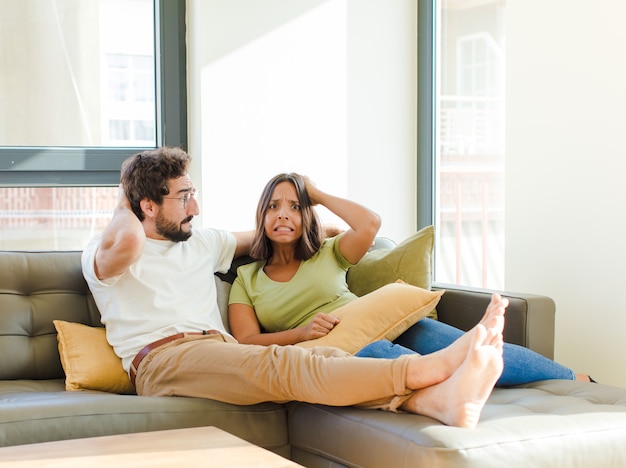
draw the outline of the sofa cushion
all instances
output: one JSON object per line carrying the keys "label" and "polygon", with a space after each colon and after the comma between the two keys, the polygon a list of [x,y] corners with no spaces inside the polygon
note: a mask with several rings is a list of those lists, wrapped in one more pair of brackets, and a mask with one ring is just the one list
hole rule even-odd
{"label": "sofa cushion", "polygon": [[[426,289],[431,289],[433,269],[434,226],[426,226],[393,248],[383,248],[372,250],[365,255],[359,263],[349,269],[347,275],[347,280],[350,290],[358,296],[362,296],[399,279],[409,284]],[[432,318],[437,318],[435,309],[427,315]]]}
{"label": "sofa cushion", "polygon": [[381,339],[393,340],[434,309],[444,291],[430,291],[400,282],[388,284],[345,305],[334,311],[333,315],[340,319],[339,324],[324,337],[299,343],[297,345],[308,348],[316,346],[330,346],[339,348],[350,353],[355,353],[368,344]]}
{"label": "sofa cushion", "polygon": [[132,395],[125,395],[87,390],[76,392],[65,391],[64,380],[26,380],[0,381],[0,447],[7,446],[87,437],[203,426],[216,426],[247,441],[288,457],[290,452],[286,423],[286,410],[283,405],[268,403],[243,406],[229,404],[207,399],[180,397],[152,397]]}
{"label": "sofa cushion", "polygon": [[124,394],[135,394],[135,389],[122,365],[121,361],[107,341],[105,329],[100,327],[91,327],[81,324],[57,320],[53,320],[54,325],[57,331],[58,346],[62,366],[66,376],[66,390],[96,390]]}
{"label": "sofa cushion", "polygon": [[292,459],[306,466],[330,466],[329,460],[354,466],[382,466],[405,467],[411,466],[464,467],[505,466],[552,467],[624,466],[626,455],[626,391],[620,388],[574,381],[552,380],[511,388],[496,388],[488,400],[477,428],[470,430],[446,426],[428,417],[354,408],[339,408],[301,403],[289,403],[289,436],[292,446]]}
{"label": "sofa cushion", "polygon": [[80,260],[80,252],[13,252],[1,251],[0,256],[0,309],[2,318],[0,322],[0,379],[58,379],[64,376],[59,356],[55,329],[51,320],[57,319],[94,325],[99,324],[100,316],[81,271]]}
{"label": "sofa cushion", "polygon": [[226,331],[230,333],[229,321],[228,316],[228,302],[230,291],[233,283],[221,278],[217,273],[214,277],[216,286],[217,300],[218,307],[220,311],[221,318]]}

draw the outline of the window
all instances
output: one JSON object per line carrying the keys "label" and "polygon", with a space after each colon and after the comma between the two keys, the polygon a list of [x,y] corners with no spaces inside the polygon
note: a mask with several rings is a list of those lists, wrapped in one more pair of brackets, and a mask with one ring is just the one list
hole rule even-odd
{"label": "window", "polygon": [[90,2],[29,0],[20,1],[0,0],[0,42],[13,45],[4,49],[0,82],[0,249],[80,249],[91,234],[109,219],[116,202],[120,164],[132,153],[161,145],[186,146],[185,0],[94,0]]}
{"label": "window", "polygon": [[421,183],[419,225],[434,224],[436,228],[435,257],[435,281],[501,289],[504,284],[504,71],[505,65],[503,19],[505,0],[485,0],[478,2],[466,2],[459,0],[427,0],[420,3],[420,45],[419,122],[419,166]]}
{"label": "window", "polygon": [[[102,95],[103,111],[101,115],[101,121],[103,125],[103,142],[110,146],[155,146],[156,141],[155,126],[155,92],[154,55],[109,53],[104,56],[103,80],[105,84],[102,88]],[[145,27],[146,32],[151,30]]]}
{"label": "window", "polygon": [[112,210],[116,203],[118,190],[114,187],[21,187],[7,188],[0,188],[0,224],[2,228],[0,232],[0,250],[79,250],[90,237],[104,228],[111,218]]}

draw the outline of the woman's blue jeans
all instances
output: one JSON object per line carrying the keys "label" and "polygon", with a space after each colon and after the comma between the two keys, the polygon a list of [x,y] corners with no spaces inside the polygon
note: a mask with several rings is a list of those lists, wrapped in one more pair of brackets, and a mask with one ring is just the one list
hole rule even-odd
{"label": "woman's blue jeans", "polygon": [[[464,332],[447,324],[428,318],[424,318],[410,328],[393,342],[384,340],[373,342],[355,354],[359,357],[369,357],[394,359],[403,354],[411,354],[418,353],[423,355],[432,353],[448,346],[461,336]],[[512,386],[541,380],[554,379],[575,380],[575,372],[527,348],[505,342],[503,352],[504,370],[496,385],[500,386]]]}

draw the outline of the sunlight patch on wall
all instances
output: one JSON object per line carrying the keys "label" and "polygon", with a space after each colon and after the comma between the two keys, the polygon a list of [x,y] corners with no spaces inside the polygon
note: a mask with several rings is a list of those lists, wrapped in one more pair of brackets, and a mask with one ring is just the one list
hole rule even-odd
{"label": "sunlight patch on wall", "polygon": [[[346,195],[347,171],[347,25],[346,0],[325,3],[262,35],[202,68],[201,77],[201,96],[203,183],[202,189],[204,222],[208,225],[231,230],[252,229],[256,205],[263,186],[274,175],[281,172],[299,172],[310,176],[320,188],[340,196]],[[337,220],[324,210],[321,214],[327,223]]]}

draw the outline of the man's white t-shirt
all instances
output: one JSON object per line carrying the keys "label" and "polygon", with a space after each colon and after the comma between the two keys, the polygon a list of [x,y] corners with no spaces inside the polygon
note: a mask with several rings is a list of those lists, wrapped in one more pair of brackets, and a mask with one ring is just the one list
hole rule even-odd
{"label": "man's white t-shirt", "polygon": [[94,266],[95,255],[101,236],[94,237],[83,250],[82,261],[83,274],[91,290],[106,329],[107,339],[122,360],[123,367],[128,371],[133,359],[141,349],[153,341],[182,332],[200,331],[214,329],[226,333],[217,303],[214,272],[227,272],[234,256],[236,241],[233,233],[212,229],[196,230],[187,241],[177,242],[162,240],[146,239],[143,253],[139,260],[122,275],[102,281],[96,277]]}

